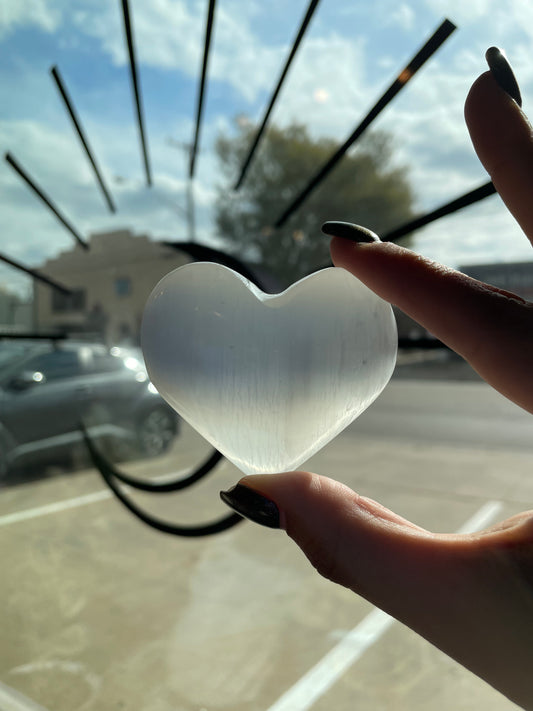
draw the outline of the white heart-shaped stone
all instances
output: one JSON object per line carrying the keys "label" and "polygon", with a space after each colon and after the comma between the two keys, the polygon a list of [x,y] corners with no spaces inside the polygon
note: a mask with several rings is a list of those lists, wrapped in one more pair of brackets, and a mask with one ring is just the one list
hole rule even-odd
{"label": "white heart-shaped stone", "polygon": [[391,307],[345,270],[331,267],[301,280],[279,295],[267,295],[239,274],[217,264],[199,262],[186,265],[166,275],[154,289],[146,305],[142,327],[142,346],[150,379],[167,402],[208,441],[245,473],[267,473],[294,470],[332,439],[373,402],[391,378],[397,354],[397,330]]}

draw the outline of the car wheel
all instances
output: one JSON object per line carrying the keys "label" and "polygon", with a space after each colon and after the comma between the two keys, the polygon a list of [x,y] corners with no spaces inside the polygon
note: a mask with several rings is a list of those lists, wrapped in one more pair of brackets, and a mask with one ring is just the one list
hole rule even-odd
{"label": "car wheel", "polygon": [[175,416],[170,412],[163,408],[159,407],[150,411],[143,416],[138,427],[138,435],[140,448],[143,454],[147,456],[156,456],[162,454],[167,451],[176,434],[177,429]]}

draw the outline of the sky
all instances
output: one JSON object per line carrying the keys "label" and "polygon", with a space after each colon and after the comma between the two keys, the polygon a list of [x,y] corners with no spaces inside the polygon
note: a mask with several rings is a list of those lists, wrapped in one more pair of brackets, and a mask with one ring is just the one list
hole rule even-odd
{"label": "sky", "polygon": [[[188,159],[185,147],[192,142],[208,0],[130,0],[153,184],[146,186],[130,81],[120,0],[2,0],[0,7],[0,147],[3,155],[9,151],[85,237],[95,232],[126,228],[159,239],[188,239],[185,215]],[[321,0],[279,98],[271,120],[277,124],[304,123],[313,136],[328,136],[342,143],[420,47],[446,17],[458,28],[372,125],[393,134],[394,162],[405,167],[414,190],[416,212],[424,213],[486,182],[488,177],[474,154],[463,118],[463,106],[470,84],[486,69],[485,50],[493,44],[506,50],[521,87],[526,114],[533,102],[533,4],[528,0],[415,0],[401,3],[396,0]],[[217,0],[194,190],[198,240],[209,245],[220,245],[213,219],[213,204],[223,177],[213,149],[219,133],[232,134],[236,117],[244,116],[254,123],[260,122],[308,5],[308,0]],[[531,260],[531,246],[496,195],[416,232],[411,248],[450,266]],[[0,253],[36,268],[74,244],[71,236],[3,159],[0,163]],[[115,215],[109,213],[49,71],[54,64],[59,69],[118,210]],[[28,293],[31,279],[11,268],[0,266],[0,287]]]}

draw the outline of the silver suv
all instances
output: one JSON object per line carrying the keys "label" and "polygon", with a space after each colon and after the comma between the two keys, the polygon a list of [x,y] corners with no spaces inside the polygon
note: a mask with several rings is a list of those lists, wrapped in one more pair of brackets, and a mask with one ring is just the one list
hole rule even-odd
{"label": "silver suv", "polygon": [[0,343],[0,473],[5,473],[13,464],[26,463],[60,453],[82,440],[79,424],[84,421],[93,439],[124,443],[147,456],[155,456],[167,451],[178,431],[178,417],[159,395],[149,380],[139,350],[106,347],[99,344],[68,341],[26,341],[8,340]]}

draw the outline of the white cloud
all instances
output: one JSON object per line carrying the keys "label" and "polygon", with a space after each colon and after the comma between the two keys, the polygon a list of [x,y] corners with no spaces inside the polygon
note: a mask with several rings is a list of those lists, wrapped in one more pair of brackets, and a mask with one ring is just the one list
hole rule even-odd
{"label": "white cloud", "polygon": [[2,39],[17,28],[25,26],[35,26],[47,32],[53,32],[59,25],[61,18],[61,11],[57,6],[53,6],[45,0],[3,0],[0,6],[0,39]]}
{"label": "white cloud", "polygon": [[[0,143],[8,147],[18,161],[34,180],[49,196],[63,214],[83,235],[85,226],[84,221],[79,218],[76,207],[80,204],[88,205],[90,209],[98,209],[98,198],[90,187],[91,177],[90,173],[65,136],[44,128],[36,122],[0,122]],[[17,175],[4,163],[0,171],[0,193],[2,201],[0,216],[0,225],[3,236],[2,250],[6,255],[27,266],[36,266],[44,259],[71,245],[74,239]],[[26,284],[26,278],[10,270],[10,284],[17,289]]]}
{"label": "white cloud", "polygon": [[[100,125],[98,133],[102,144],[107,146],[106,159],[98,162],[118,208],[118,214],[108,213],[85,155],[81,151],[71,131],[46,126],[35,121],[0,121],[0,144],[9,150],[66,217],[84,237],[92,233],[129,227],[135,232],[142,232],[159,239],[187,239],[187,224],[185,215],[187,182],[176,165],[176,155],[161,141],[155,141],[151,154],[152,165],[156,165],[153,188],[147,188],[140,168],[138,177],[131,176],[131,147],[139,145],[134,126],[128,128]],[[28,266],[36,266],[73,244],[73,238],[6,163],[0,167],[0,195],[2,203],[0,227],[5,240],[0,251]],[[209,177],[214,174],[212,165],[207,160],[194,185],[197,232],[208,243],[211,236],[211,211],[215,196],[213,181],[201,179],[205,172]],[[26,283],[11,272],[15,289]],[[113,176],[126,176],[118,183]]]}
{"label": "white cloud", "polygon": [[507,210],[498,196],[493,196],[485,201],[442,219],[420,230],[414,237],[413,248],[426,256],[439,262],[455,268],[472,264],[523,261],[532,261],[533,257],[530,243]]}
{"label": "white cloud", "polygon": [[[139,61],[144,65],[169,70],[178,70],[185,76],[196,79],[200,73],[205,31],[205,4],[180,0],[155,0],[149,3],[139,3],[131,7],[132,24]],[[239,12],[230,4],[217,6],[209,62],[209,81],[225,81],[247,101],[253,101],[260,91],[268,89],[272,86],[272,77],[281,70],[281,61],[287,47],[270,47],[261,42],[251,29],[249,23],[254,14],[254,4],[245,5],[239,4]],[[123,34],[122,20],[117,7],[101,0],[96,0],[73,13],[73,19],[79,31],[100,41],[102,50],[108,54],[115,65],[123,65],[128,61]]]}
{"label": "white cloud", "polygon": [[63,183],[84,188],[90,184],[92,174],[88,165],[76,143],[73,134],[60,128],[50,128],[33,119],[13,121],[0,121],[0,145],[12,152],[31,173],[37,172],[39,176],[37,182],[43,181],[49,184],[61,185]]}
{"label": "white cloud", "polygon": [[450,17],[455,21],[461,24],[467,24],[473,21],[478,21],[489,13],[497,12],[505,7],[503,3],[500,3],[496,0],[454,0],[451,2],[448,0],[425,0],[425,4],[437,14]]}
{"label": "white cloud", "polygon": [[[303,123],[309,128],[312,135],[325,135],[341,137],[345,132],[350,131],[365,105],[370,99],[371,93],[365,81],[366,60],[365,51],[365,42],[361,38],[345,39],[334,32],[322,37],[311,37],[301,49],[282,92],[272,120],[280,124]],[[327,100],[316,102],[316,91],[327,90]]]}
{"label": "white cloud", "polygon": [[393,11],[389,14],[390,23],[400,27],[405,30],[410,30],[414,27],[416,15],[415,11],[412,6],[408,5],[405,3],[401,3],[395,7]]}

